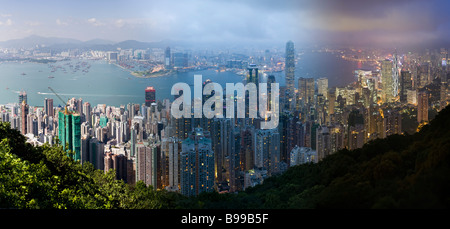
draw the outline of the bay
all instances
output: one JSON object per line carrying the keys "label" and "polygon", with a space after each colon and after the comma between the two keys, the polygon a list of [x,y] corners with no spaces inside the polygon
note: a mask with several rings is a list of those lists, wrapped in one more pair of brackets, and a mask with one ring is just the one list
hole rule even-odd
{"label": "bay", "polygon": [[[199,74],[203,75],[203,81],[209,79],[220,84],[225,88],[226,83],[242,82],[244,76],[229,72],[218,72],[214,70],[205,70],[175,73],[170,75],[153,78],[138,78],[132,75],[127,71],[115,65],[102,60],[79,60],[75,59],[70,61],[63,61],[47,64],[27,62],[0,62],[0,104],[13,103],[18,103],[18,93],[22,90],[26,91],[28,103],[33,106],[43,106],[45,98],[53,98],[55,106],[64,105],[47,87],[53,88],[65,101],[73,97],[82,98],[84,102],[90,102],[92,106],[103,104],[118,106],[130,103],[143,104],[145,99],[145,88],[149,86],[156,87],[156,100],[174,99],[170,92],[172,87],[175,83],[184,82],[192,86],[194,75]],[[330,53],[309,52],[300,56],[296,65],[295,80],[296,87],[298,77],[310,77],[315,78],[328,77],[330,86],[344,86],[356,80],[352,71],[359,67],[357,63],[344,60]],[[270,73],[275,75],[276,80],[282,87],[285,83],[284,72]],[[263,83],[266,78],[262,78]]]}

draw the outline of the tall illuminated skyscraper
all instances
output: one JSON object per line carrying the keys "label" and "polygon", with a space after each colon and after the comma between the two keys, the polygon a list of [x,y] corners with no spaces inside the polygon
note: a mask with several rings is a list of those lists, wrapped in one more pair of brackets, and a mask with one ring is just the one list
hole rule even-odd
{"label": "tall illuminated skyscraper", "polygon": [[389,60],[387,59],[382,61],[381,66],[381,71],[382,91],[382,97],[383,103],[386,103],[391,102],[394,98],[393,93],[394,95],[393,86],[393,63]]}
{"label": "tall illuminated skyscraper", "polygon": [[395,50],[393,61],[392,70],[392,95],[394,99],[398,96],[399,92],[399,63],[397,53]]}
{"label": "tall illuminated skyscraper", "polygon": [[401,72],[400,91],[400,100],[402,103],[406,103],[407,101],[407,92],[408,90],[412,90],[412,76],[410,71],[402,70]]}
{"label": "tall illuminated skyscraper", "polygon": [[319,78],[321,79],[317,79],[318,90],[318,94],[320,94],[324,96],[326,98],[328,98],[328,78]]}
{"label": "tall illuminated skyscraper", "polygon": [[424,122],[428,122],[428,95],[426,91],[420,91],[417,95],[418,110],[417,111],[417,119],[418,123]]}
{"label": "tall illuminated skyscraper", "polygon": [[210,192],[214,191],[214,182],[215,178],[214,169],[214,153],[212,149],[212,143],[210,135],[208,131],[204,131],[200,128],[195,128],[195,130],[190,133],[189,137],[182,142],[182,151],[180,154],[180,162],[179,167],[180,171],[180,185],[182,194],[188,196],[195,196],[202,192]]}
{"label": "tall illuminated skyscraper", "polygon": [[314,78],[299,78],[298,83],[298,91],[299,97],[298,95],[299,100],[302,100],[304,104],[311,103],[313,102],[314,98],[314,93],[315,89]]}
{"label": "tall illuminated skyscraper", "polygon": [[286,47],[285,68],[285,79],[286,83],[287,91],[289,94],[289,98],[293,98],[293,94],[295,90],[294,80],[295,74],[295,55],[294,44],[291,40],[286,43]]}

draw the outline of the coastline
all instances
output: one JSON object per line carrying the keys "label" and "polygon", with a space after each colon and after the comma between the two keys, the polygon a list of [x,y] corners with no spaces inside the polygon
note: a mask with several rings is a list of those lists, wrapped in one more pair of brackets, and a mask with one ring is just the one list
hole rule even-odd
{"label": "coastline", "polygon": [[130,71],[130,74],[136,77],[141,78],[153,78],[167,76],[175,72],[172,70],[162,70],[160,71],[151,73],[143,72],[134,71]]}
{"label": "coastline", "polygon": [[155,72],[150,73],[147,71],[133,71],[122,66],[116,63],[111,63],[118,67],[128,72],[132,75],[138,78],[153,78],[167,76],[173,73],[175,72],[172,70],[162,70]]}

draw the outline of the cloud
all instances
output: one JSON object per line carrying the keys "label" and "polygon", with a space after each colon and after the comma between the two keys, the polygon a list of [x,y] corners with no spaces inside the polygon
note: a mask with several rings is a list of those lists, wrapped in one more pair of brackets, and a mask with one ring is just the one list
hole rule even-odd
{"label": "cloud", "polygon": [[116,20],[114,24],[115,26],[120,28],[124,26],[125,24],[125,20],[123,19],[119,19],[117,20]]}
{"label": "cloud", "polygon": [[0,22],[0,26],[4,26],[2,25],[7,26],[11,26],[13,24],[12,20],[8,18],[5,22],[1,21]]}
{"label": "cloud", "polygon": [[99,21],[95,18],[91,18],[87,20],[88,23],[95,26],[101,26],[105,25],[105,24]]}
{"label": "cloud", "polygon": [[10,14],[0,14],[0,17],[12,17],[12,15]]}
{"label": "cloud", "polygon": [[60,26],[66,26],[69,24],[66,22],[61,21],[58,17],[58,19],[56,19],[56,24]]}

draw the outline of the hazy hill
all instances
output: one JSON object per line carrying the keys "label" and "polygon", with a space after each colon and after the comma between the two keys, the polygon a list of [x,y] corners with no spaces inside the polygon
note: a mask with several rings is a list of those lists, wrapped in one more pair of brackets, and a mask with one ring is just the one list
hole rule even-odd
{"label": "hazy hill", "polygon": [[133,40],[129,40],[118,42],[108,40],[100,39],[94,39],[86,41],[82,41],[74,39],[67,38],[47,37],[33,35],[20,39],[16,39],[5,41],[0,42],[0,47],[11,48],[39,48],[45,50],[55,50],[80,49],[108,50],[117,50],[117,48],[126,49],[144,49],[157,47],[164,48],[171,44],[175,44],[176,42],[166,40],[159,42],[144,42]]}

